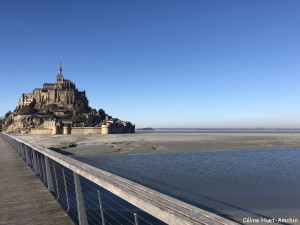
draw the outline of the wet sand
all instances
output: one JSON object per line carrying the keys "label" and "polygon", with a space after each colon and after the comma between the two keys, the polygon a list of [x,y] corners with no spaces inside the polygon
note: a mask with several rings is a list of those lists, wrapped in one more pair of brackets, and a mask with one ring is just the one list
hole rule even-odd
{"label": "wet sand", "polygon": [[81,157],[114,154],[129,154],[152,153],[190,152],[194,151],[213,150],[232,150],[255,149],[290,148],[300,148],[300,133],[138,133],[134,134],[117,134],[101,135],[97,134],[79,135],[39,135],[19,134],[15,136],[25,140],[45,147],[54,149],[66,154]]}
{"label": "wet sand", "polygon": [[[280,150],[270,150],[276,148],[300,148],[300,133],[138,133],[136,134],[82,135],[15,135],[20,138],[36,144],[55,149],[60,152],[100,168],[131,180],[196,206],[229,218],[243,224],[243,218],[295,218],[299,219],[299,175],[299,162],[292,160],[298,158],[298,149],[285,151]],[[207,151],[202,154],[162,154],[176,152],[192,152]],[[230,150],[247,150],[250,149],[262,149],[253,155],[253,151],[223,151]],[[128,157],[121,154],[141,154]],[[89,156],[104,156],[100,157],[84,158]],[[218,153],[212,150],[225,150]],[[260,222],[248,224],[266,224]],[[146,153],[161,153],[161,155]]]}

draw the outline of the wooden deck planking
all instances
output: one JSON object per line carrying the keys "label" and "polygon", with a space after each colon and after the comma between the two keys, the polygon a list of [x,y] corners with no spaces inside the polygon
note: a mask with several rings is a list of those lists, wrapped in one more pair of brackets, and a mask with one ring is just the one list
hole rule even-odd
{"label": "wooden deck planking", "polygon": [[0,224],[26,224],[39,225],[48,224],[73,225],[72,221],[60,206],[53,196],[49,192],[45,186],[41,182],[30,168],[10,145],[0,137]]}

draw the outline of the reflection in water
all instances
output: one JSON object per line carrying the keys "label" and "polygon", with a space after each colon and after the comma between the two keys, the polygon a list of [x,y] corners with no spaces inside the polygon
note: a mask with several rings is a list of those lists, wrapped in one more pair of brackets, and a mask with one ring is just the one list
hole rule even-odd
{"label": "reflection in water", "polygon": [[265,150],[220,151],[208,151],[184,153],[129,155],[121,155],[90,157],[80,158],[80,160],[105,170],[116,174],[174,197],[207,210],[240,222],[245,217],[261,218],[259,217],[274,218],[282,217],[287,218],[291,217],[300,219],[300,149],[271,149]]}

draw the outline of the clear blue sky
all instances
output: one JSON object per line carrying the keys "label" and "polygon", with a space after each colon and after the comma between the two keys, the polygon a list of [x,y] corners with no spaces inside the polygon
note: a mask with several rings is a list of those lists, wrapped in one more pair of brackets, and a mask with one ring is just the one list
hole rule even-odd
{"label": "clear blue sky", "polygon": [[31,0],[0,0],[0,74],[1,78],[0,99],[0,116],[15,108],[22,93],[30,93],[34,88],[41,87],[44,82],[54,83],[58,70],[59,56],[62,56],[63,76],[74,81],[80,91],[85,89],[92,108],[102,108],[112,116],[131,121],[138,127],[185,127],[216,128],[233,127],[300,128],[300,0],[129,0],[75,1],[53,0],[49,1]]}

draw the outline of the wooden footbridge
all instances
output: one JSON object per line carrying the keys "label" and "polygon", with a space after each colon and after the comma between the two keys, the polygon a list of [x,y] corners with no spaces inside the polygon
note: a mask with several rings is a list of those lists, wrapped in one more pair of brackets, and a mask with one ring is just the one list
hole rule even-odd
{"label": "wooden footbridge", "polygon": [[25,164],[23,160],[15,150],[15,149],[0,137],[0,224],[35,224],[39,225],[48,224],[57,224],[68,225],[74,224],[69,217],[60,206],[56,200],[40,181],[27,164]]}
{"label": "wooden footbridge", "polygon": [[187,225],[209,224],[216,225],[236,225],[236,223],[209,212],[193,206],[131,181],[71,158],[37,145],[32,144],[7,134],[0,134],[0,224],[36,224],[40,225],[47,224],[78,224],[83,225],[94,224],[113,225],[117,224],[128,225],[158,224]]}

